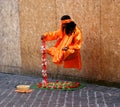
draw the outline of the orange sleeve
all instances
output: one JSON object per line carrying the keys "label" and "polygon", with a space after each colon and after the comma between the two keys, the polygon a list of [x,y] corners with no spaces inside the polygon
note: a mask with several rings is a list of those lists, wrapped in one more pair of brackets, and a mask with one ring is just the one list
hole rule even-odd
{"label": "orange sleeve", "polygon": [[81,48],[82,40],[82,33],[78,28],[77,31],[76,31],[73,43],[69,46],[69,49],[80,49]]}
{"label": "orange sleeve", "polygon": [[56,31],[47,33],[44,34],[46,42],[47,41],[56,40],[59,36],[59,30]]}

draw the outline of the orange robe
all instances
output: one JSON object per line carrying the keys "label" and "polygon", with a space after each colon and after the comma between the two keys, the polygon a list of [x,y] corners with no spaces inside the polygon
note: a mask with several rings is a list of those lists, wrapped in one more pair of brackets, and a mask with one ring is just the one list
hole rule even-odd
{"label": "orange robe", "polygon": [[[46,41],[57,40],[56,44],[52,47],[47,49],[47,53],[51,55],[53,59],[52,61],[56,64],[58,65],[63,63],[61,62],[64,62],[64,68],[76,68],[81,69],[82,64],[81,61],[80,51],[82,40],[82,34],[79,28],[77,27],[76,26],[74,33],[73,31],[72,35],[69,36],[65,34],[59,30],[49,33],[44,34],[45,38],[44,38]],[[70,48],[66,51],[63,51],[62,48],[66,47],[67,46]]]}

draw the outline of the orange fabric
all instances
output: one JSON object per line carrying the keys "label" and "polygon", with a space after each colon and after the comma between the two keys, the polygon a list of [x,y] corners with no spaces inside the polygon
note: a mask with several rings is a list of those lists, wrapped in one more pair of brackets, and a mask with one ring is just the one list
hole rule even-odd
{"label": "orange fabric", "polygon": [[74,68],[81,69],[82,66],[81,59],[80,51],[78,49],[76,52],[72,54],[67,58],[66,59],[65,61],[64,59],[64,68]]}
{"label": "orange fabric", "polygon": [[69,23],[73,20],[70,19],[66,19],[68,20],[62,20],[61,22],[62,24],[67,23]]}
{"label": "orange fabric", "polygon": [[[47,53],[51,55],[53,59],[52,61],[56,64],[58,65],[63,63],[61,62],[64,62],[64,67],[67,68],[76,68],[80,69],[82,65],[81,64],[81,60],[80,51],[82,40],[82,35],[80,29],[77,27],[76,26],[74,33],[71,33],[73,34],[69,36],[65,34],[63,32],[62,33],[60,28],[60,30],[49,33],[43,34],[45,35],[45,39],[46,41],[55,40],[57,39],[57,41],[55,45],[55,46],[52,47],[47,49]],[[63,51],[62,48],[66,47],[67,46],[70,48],[66,51]]]}

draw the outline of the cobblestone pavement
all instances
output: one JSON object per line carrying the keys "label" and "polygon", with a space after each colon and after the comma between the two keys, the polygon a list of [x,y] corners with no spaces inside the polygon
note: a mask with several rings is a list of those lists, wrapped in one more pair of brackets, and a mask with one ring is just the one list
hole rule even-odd
{"label": "cobblestone pavement", "polygon": [[36,89],[31,93],[19,93],[15,92],[16,86],[16,85],[21,84],[28,84],[30,85],[41,82],[41,78],[35,77],[26,76],[16,75],[6,74],[0,73],[0,107],[120,107],[120,89],[118,88],[101,86],[90,84],[86,84],[86,86],[84,88],[72,91],[51,90],[40,90]]}

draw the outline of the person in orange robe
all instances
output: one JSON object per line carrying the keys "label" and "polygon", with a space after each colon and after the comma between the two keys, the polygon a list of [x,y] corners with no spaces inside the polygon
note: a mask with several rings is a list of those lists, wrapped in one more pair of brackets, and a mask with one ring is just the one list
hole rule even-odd
{"label": "person in orange robe", "polygon": [[56,44],[54,46],[47,49],[47,53],[52,56],[52,60],[54,64],[61,65],[64,61],[64,68],[74,68],[81,69],[82,65],[81,60],[80,50],[82,42],[82,34],[80,30],[76,25],[74,21],[72,21],[71,17],[69,15],[65,15],[61,17],[61,20],[60,29],[59,29],[56,31],[48,33],[46,33],[43,35],[41,37],[42,41],[44,39],[46,41],[57,40]]}

